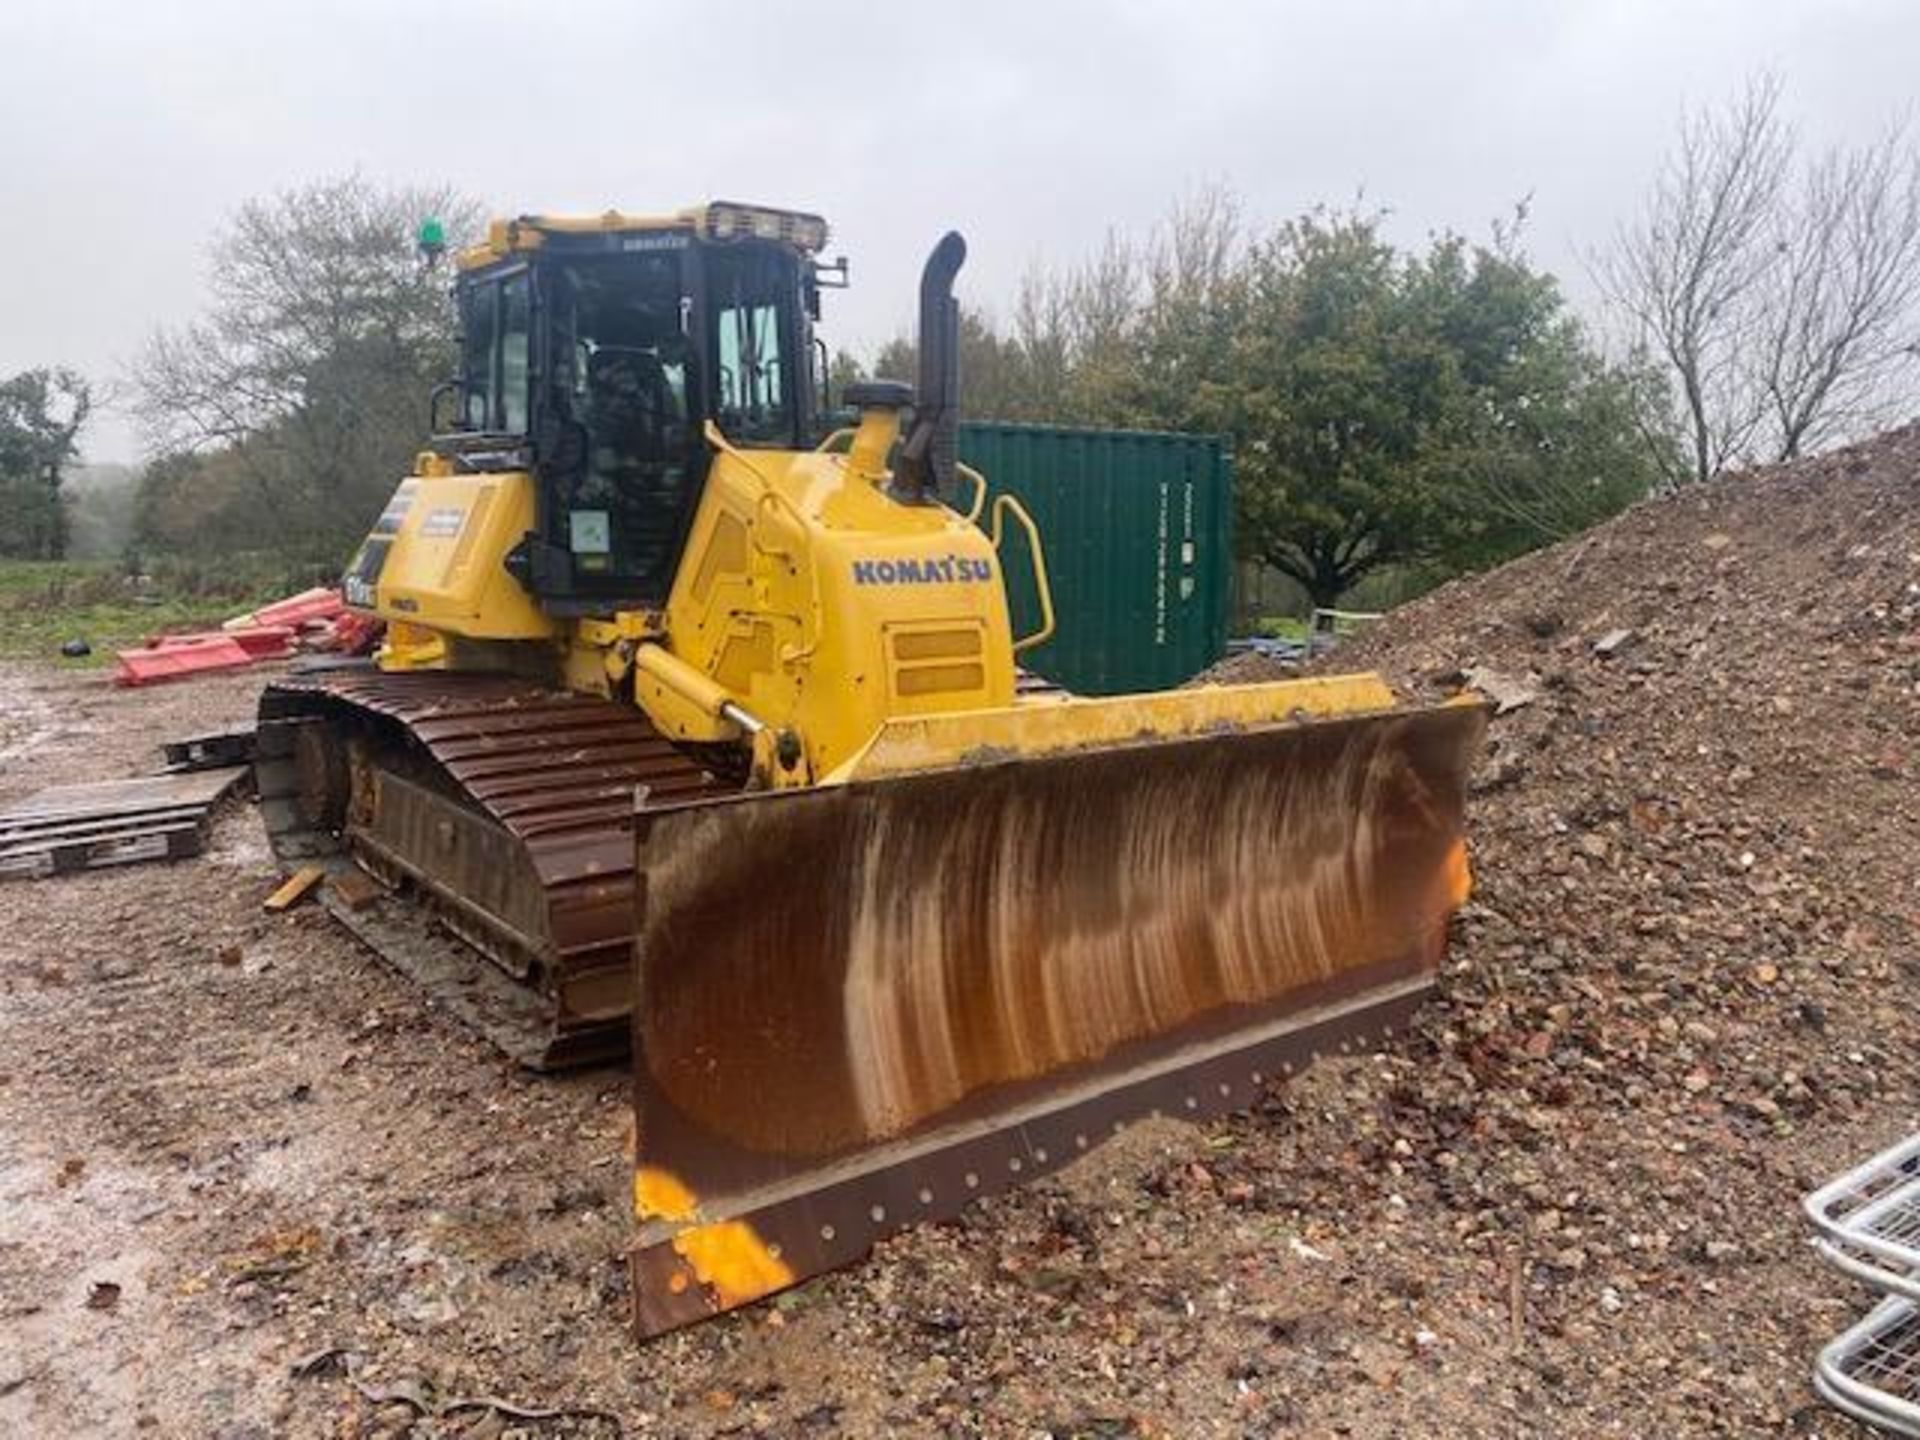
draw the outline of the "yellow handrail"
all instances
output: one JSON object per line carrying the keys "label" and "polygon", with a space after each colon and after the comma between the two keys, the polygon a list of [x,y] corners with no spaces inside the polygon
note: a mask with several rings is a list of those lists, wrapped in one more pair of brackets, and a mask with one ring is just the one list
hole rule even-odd
{"label": "yellow handrail", "polygon": [[959,476],[972,480],[975,486],[974,498],[969,510],[961,517],[969,523],[977,524],[985,504],[988,491],[988,483],[984,475],[963,463],[956,462],[956,472]]}
{"label": "yellow handrail", "polygon": [[1055,613],[1039,530],[1028,511],[1012,494],[1004,493],[995,498],[992,507],[991,542],[997,554],[1001,546],[1004,516],[1010,512],[1026,532],[1043,621],[1039,630],[1014,642],[1012,648],[1016,654],[1040,644],[1050,638],[1055,630]]}

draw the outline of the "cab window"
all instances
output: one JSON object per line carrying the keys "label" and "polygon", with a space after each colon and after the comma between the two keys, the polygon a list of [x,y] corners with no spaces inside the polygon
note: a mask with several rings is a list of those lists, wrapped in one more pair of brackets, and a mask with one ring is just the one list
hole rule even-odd
{"label": "cab window", "polygon": [[500,343],[498,421],[502,432],[518,435],[528,433],[530,317],[529,277],[525,272],[505,279],[501,285],[500,314]]}
{"label": "cab window", "polygon": [[473,431],[486,431],[493,428],[492,404],[499,387],[494,362],[498,329],[498,286],[492,282],[467,286],[461,293],[462,349],[462,428]]}
{"label": "cab window", "polygon": [[709,300],[712,317],[711,349],[715,359],[716,417],[723,431],[737,443],[795,444],[794,289],[795,279],[791,262],[776,252],[758,252],[744,248],[736,253],[716,253],[710,267]]}
{"label": "cab window", "polygon": [[686,332],[681,259],[675,252],[644,252],[549,262],[542,274],[542,296],[547,307],[550,380],[543,391],[566,423],[566,461],[551,462],[550,532],[554,544],[570,553],[576,594],[664,599],[696,492],[691,464],[697,445],[697,427],[690,422],[690,349]]}
{"label": "cab window", "polygon": [[527,433],[529,420],[530,304],[529,277],[525,271],[505,277],[472,282],[463,287],[461,297],[463,402],[463,428],[472,431],[520,435]]}

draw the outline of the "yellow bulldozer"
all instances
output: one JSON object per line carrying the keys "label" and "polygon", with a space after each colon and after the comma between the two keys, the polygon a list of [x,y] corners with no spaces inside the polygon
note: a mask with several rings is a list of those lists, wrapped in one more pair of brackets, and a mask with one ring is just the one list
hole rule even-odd
{"label": "yellow bulldozer", "polygon": [[[1372,674],[1085,699],[1023,673],[1016,659],[1052,626],[1043,541],[1020,504],[957,461],[959,235],[939,240],[921,278],[918,383],[861,382],[841,396],[858,423],[827,435],[821,291],[846,283],[815,214],[716,202],[670,214],[499,220],[454,262],[462,341],[458,377],[434,392],[430,440],[345,572],[347,602],[386,621],[376,659],[288,675],[263,694],[257,782],[277,855],[334,869],[329,905],[363,939],[530,1066],[631,1058],[635,1125],[633,1287],[636,1330],[656,1335],[859,1258],[877,1237],[1066,1164],[1140,1116],[1204,1116],[1242,1105],[1313,1057],[1390,1032],[1431,986],[1449,918],[1469,886],[1461,826],[1466,773],[1485,726],[1477,700],[1406,707]],[[1014,634],[1000,557],[1028,546],[1040,628]]]}

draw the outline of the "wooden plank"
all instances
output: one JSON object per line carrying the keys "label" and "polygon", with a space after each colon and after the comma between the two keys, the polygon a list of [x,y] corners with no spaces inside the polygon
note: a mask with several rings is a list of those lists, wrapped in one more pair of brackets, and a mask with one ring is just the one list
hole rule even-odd
{"label": "wooden plank", "polygon": [[12,821],[138,814],[145,811],[184,805],[212,806],[248,772],[243,765],[212,769],[48,788],[0,811],[0,825]]}
{"label": "wooden plank", "polygon": [[272,893],[263,903],[263,908],[272,912],[282,912],[297,903],[317,886],[326,875],[325,867],[310,864],[299,869]]}

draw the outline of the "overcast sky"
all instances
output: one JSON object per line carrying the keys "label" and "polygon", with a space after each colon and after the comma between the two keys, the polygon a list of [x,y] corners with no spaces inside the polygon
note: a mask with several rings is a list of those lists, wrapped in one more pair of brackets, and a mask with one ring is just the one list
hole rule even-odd
{"label": "overcast sky", "polygon": [[[1867,136],[1909,104],[1920,59],[1920,4],[1912,0],[1444,0],[1324,4],[974,0],[944,5],[612,0],[428,3],[423,0],[0,0],[0,373],[58,362],[110,383],[154,327],[189,320],[202,302],[206,241],[245,198],[356,169],[383,181],[450,181],[502,213],[664,209],[719,195],[821,210],[853,265],[854,291],[829,297],[828,339],[866,351],[909,323],[918,264],[943,228],[961,228],[972,249],[961,292],[1003,310],[1023,269],[1085,255],[1111,226],[1144,233],[1183,190],[1223,180],[1262,223],[1357,194],[1392,210],[1399,240],[1450,227],[1479,235],[1520,196],[1532,194],[1531,252],[1584,297],[1578,257],[1633,208],[1685,105],[1723,98],[1759,68],[1785,77],[1787,109],[1815,140]],[[125,416],[107,412],[86,437],[89,459],[134,459],[138,442]]]}

